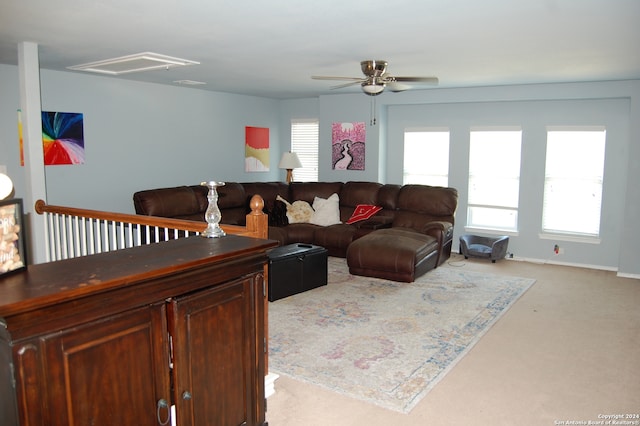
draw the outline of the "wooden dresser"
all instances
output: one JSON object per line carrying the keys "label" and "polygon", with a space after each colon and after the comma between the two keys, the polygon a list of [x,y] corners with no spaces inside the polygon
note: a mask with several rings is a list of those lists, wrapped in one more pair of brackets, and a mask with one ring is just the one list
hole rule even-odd
{"label": "wooden dresser", "polygon": [[266,250],[277,244],[272,241],[230,235],[219,239],[193,237],[56,262],[29,266],[27,270],[0,277],[0,417],[2,425],[171,425],[170,406],[175,405],[177,425],[265,425],[264,381],[265,371],[265,287],[264,266],[267,261]]}

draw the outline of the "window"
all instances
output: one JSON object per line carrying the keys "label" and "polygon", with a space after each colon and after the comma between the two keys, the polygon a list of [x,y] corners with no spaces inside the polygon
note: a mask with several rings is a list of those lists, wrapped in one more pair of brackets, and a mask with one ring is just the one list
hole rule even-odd
{"label": "window", "polygon": [[544,233],[560,233],[599,237],[606,134],[605,128],[581,129],[548,129],[545,176],[542,229]]}
{"label": "window", "polygon": [[318,180],[318,156],[319,134],[319,127],[318,120],[292,120],[291,125],[291,151],[297,153],[303,168],[293,169],[294,180],[302,182],[312,182]]}
{"label": "window", "polygon": [[448,186],[449,148],[449,129],[426,129],[424,130],[407,130],[404,134],[404,157],[403,184],[421,184],[435,186]]}
{"label": "window", "polygon": [[467,226],[471,227],[509,231],[517,231],[518,219],[519,186],[522,130],[507,129],[495,130],[488,130],[472,130],[470,134],[469,173],[469,190]]}

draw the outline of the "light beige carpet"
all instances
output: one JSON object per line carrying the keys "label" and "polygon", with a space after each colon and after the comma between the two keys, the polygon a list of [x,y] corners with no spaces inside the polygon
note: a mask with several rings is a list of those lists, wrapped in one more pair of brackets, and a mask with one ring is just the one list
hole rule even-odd
{"label": "light beige carpet", "polygon": [[634,414],[640,411],[640,280],[617,278],[613,272],[502,260],[495,264],[479,259],[465,259],[455,254],[446,268],[462,268],[466,270],[533,278],[537,281],[480,340],[466,356],[407,414],[400,413],[304,382],[285,377],[279,378],[275,385],[276,393],[268,399],[267,419],[270,426],[319,425],[352,426],[493,425],[555,425],[570,421],[598,421],[599,417],[614,414]]}
{"label": "light beige carpet", "polygon": [[482,336],[536,280],[467,270],[460,268],[438,268],[409,284],[374,278],[349,275],[345,259],[330,257],[328,263],[329,285],[269,303],[269,361],[270,371],[315,384],[331,390],[401,412],[409,412],[479,340]]}

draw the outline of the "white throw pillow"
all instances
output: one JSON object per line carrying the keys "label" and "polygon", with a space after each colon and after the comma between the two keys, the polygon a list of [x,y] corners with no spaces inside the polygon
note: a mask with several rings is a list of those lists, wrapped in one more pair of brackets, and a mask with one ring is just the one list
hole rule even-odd
{"label": "white throw pillow", "polygon": [[310,223],[322,226],[328,226],[341,223],[340,219],[339,202],[339,197],[337,193],[334,193],[327,199],[316,197],[314,199],[313,206],[314,212],[311,218]]}

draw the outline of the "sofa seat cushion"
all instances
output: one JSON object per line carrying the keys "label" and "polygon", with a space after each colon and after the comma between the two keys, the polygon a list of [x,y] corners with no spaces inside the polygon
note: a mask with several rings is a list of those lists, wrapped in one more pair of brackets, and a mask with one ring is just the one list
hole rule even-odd
{"label": "sofa seat cushion", "polygon": [[283,228],[286,232],[287,238],[288,243],[303,243],[319,245],[314,243],[314,235],[315,231],[322,227],[308,223],[291,223]]}
{"label": "sofa seat cushion", "polygon": [[278,241],[280,246],[282,246],[290,244],[286,227],[270,226],[268,228],[268,238],[272,240]]}
{"label": "sofa seat cushion", "polygon": [[354,236],[358,230],[355,226],[344,224],[337,224],[329,226],[316,228],[314,232],[314,244],[324,247],[328,250],[330,256],[341,257],[345,257],[346,255],[347,248],[354,238]]}
{"label": "sofa seat cushion", "polygon": [[393,228],[390,229],[378,229],[352,242],[347,249],[347,263],[351,274],[369,276],[397,281],[412,282],[419,276],[436,267],[438,248],[438,241],[433,237],[407,229]]}

